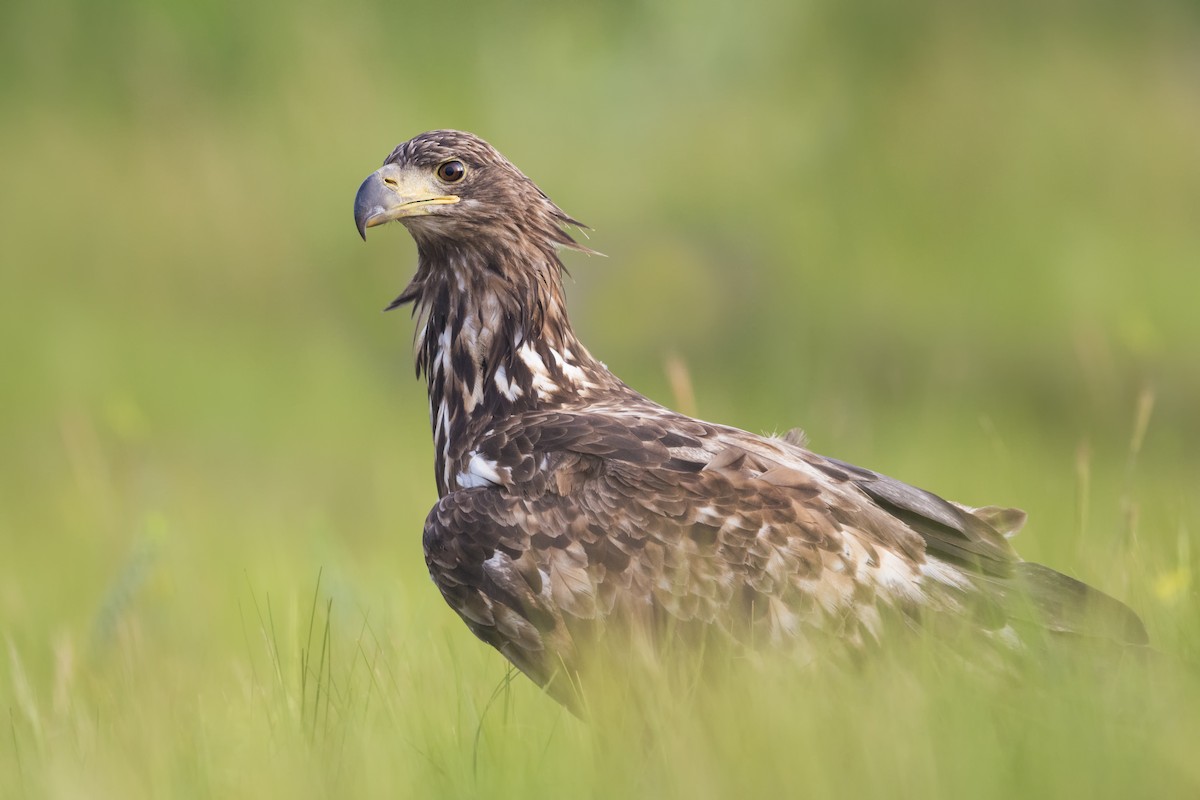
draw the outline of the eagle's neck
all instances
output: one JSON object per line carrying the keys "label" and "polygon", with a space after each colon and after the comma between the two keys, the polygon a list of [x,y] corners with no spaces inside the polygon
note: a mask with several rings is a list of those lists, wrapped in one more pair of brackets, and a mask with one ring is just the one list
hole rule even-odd
{"label": "eagle's neck", "polygon": [[562,264],[552,249],[510,252],[428,246],[420,247],[418,273],[399,301],[414,300],[421,323],[417,334],[416,371],[426,377],[436,456],[436,479],[440,496],[454,490],[475,443],[498,419],[531,410],[582,405],[599,392],[624,389],[623,385],[579,343],[566,316],[561,279]]}

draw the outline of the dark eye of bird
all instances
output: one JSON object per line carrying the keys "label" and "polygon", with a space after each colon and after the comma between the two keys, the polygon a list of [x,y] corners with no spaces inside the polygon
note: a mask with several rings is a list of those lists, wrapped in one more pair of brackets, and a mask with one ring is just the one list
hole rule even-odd
{"label": "dark eye of bird", "polygon": [[438,167],[436,173],[439,179],[447,183],[454,183],[459,181],[464,177],[466,169],[463,163],[457,160],[452,160],[443,163]]}

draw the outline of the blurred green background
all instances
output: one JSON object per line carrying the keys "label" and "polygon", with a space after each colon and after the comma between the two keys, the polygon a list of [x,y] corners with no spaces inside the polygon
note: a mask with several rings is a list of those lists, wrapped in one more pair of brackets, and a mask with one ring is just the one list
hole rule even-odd
{"label": "blurred green background", "polygon": [[[0,626],[8,653],[0,661],[0,795],[79,796],[383,793],[482,794],[485,779],[522,794],[561,790],[545,752],[599,781],[607,774],[580,725],[520,682],[512,686],[527,728],[485,727],[478,720],[506,667],[447,611],[424,573],[418,531],[435,496],[424,386],[412,379],[410,320],[378,313],[408,279],[416,252],[399,225],[358,241],[350,215],[355,188],[396,143],[431,127],[462,127],[486,137],[591,230],[588,244],[608,257],[567,256],[573,322],[590,349],[637,389],[673,405],[667,361],[686,364],[700,416],[760,432],[804,426],[816,450],[879,469],[969,504],[1020,505],[1032,514],[1020,551],[1109,590],[1142,612],[1160,649],[1185,659],[1200,657],[1200,610],[1195,585],[1200,447],[1200,8],[1193,2],[793,2],[268,3],[45,0],[0,7],[0,298]],[[705,773],[606,787],[658,795],[722,793],[716,745]],[[343,737],[335,759],[313,741],[324,702],[324,728]],[[1094,771],[1097,792],[1123,787]]]}

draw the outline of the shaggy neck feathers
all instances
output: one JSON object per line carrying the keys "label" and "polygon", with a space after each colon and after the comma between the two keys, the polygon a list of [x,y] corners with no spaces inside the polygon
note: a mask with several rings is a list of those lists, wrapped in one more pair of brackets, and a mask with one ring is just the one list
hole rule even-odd
{"label": "shaggy neck feathers", "polygon": [[420,321],[416,338],[416,371],[426,377],[436,456],[436,477],[440,496],[452,490],[474,443],[496,418],[532,410],[565,407],[587,402],[597,390],[624,386],[601,364],[595,360],[574,335],[565,311],[561,277],[562,265],[553,247],[477,249],[419,241],[419,264],[416,276],[392,307],[411,301]]}

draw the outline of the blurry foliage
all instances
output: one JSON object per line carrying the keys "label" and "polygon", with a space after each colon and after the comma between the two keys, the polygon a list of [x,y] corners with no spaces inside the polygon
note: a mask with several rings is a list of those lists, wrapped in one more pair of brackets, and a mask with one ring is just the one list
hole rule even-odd
{"label": "blurry foliage", "polygon": [[[45,0],[0,6],[0,147],[6,155],[0,199],[0,552],[0,625],[9,654],[0,666],[0,706],[11,718],[0,752],[0,788],[70,796],[96,787],[85,776],[100,758],[108,794],[220,794],[239,752],[278,755],[278,779],[340,708],[352,736],[334,764],[318,758],[275,788],[315,792],[396,751],[420,767],[403,782],[367,771],[348,786],[470,793],[485,778],[515,790],[560,787],[598,746],[521,683],[489,717],[481,775],[465,778],[480,712],[505,669],[444,607],[423,573],[418,530],[434,495],[423,386],[412,380],[407,319],[376,313],[405,282],[416,254],[398,225],[360,244],[350,223],[353,191],[396,142],[431,127],[467,127],[494,142],[568,211],[594,226],[587,241],[608,258],[567,256],[573,317],[588,346],[634,386],[670,403],[665,361],[676,355],[689,367],[701,416],[760,431],[805,426],[816,449],[873,466],[966,502],[1023,505],[1032,515],[1019,549],[1130,599],[1165,652],[1200,657],[1195,552],[1200,429],[1200,147],[1200,14],[1191,2],[841,3],[268,3]],[[949,700],[935,697],[916,713],[918,778],[952,757],[1022,792],[1055,761],[1031,747],[1022,773],[984,749],[996,729],[970,724],[997,709],[970,703],[949,737],[933,729]],[[340,688],[323,711],[299,686],[301,663]],[[1103,763],[1117,747],[1102,729],[1071,764]],[[608,789],[669,795],[670,772]],[[715,737],[701,749],[710,765],[748,745]],[[1186,741],[1198,732],[1150,713],[1148,721]],[[678,786],[720,791],[710,767]],[[1199,717],[1194,681],[1181,691],[1193,722]],[[663,764],[697,741],[664,741]],[[887,789],[887,777],[864,773],[857,787]],[[883,725],[895,708],[854,709]],[[1068,717],[1042,722],[1066,737]],[[763,731],[787,726],[767,709]],[[853,747],[850,726],[828,738]],[[321,627],[333,618],[323,662]],[[309,605],[321,569],[321,603]],[[1182,754],[1155,751],[1177,768]]]}

